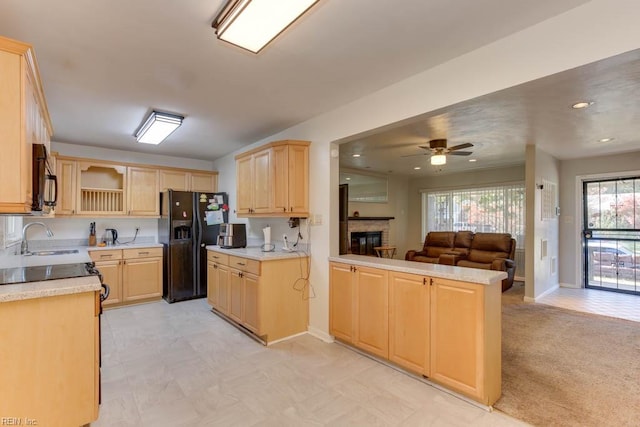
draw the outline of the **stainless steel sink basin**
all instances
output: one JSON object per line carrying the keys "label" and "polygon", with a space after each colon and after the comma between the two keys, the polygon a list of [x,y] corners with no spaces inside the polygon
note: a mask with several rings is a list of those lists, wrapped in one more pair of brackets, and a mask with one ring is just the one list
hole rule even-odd
{"label": "stainless steel sink basin", "polygon": [[72,249],[68,250],[43,250],[30,252],[28,255],[35,256],[46,256],[57,255],[76,254],[80,252],[76,249]]}

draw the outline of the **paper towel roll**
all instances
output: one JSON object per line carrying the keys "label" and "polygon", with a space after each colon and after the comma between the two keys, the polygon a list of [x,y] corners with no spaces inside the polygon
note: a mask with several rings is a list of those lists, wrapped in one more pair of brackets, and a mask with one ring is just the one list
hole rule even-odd
{"label": "paper towel roll", "polygon": [[271,241],[271,228],[270,226],[266,226],[268,227],[263,228],[264,238],[264,242],[265,246],[268,245],[270,245]]}

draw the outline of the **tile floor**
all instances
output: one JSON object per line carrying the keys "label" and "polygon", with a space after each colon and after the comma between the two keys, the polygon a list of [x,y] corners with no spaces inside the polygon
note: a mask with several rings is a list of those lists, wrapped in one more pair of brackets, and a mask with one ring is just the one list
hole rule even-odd
{"label": "tile floor", "polygon": [[539,303],[568,309],[624,319],[640,322],[640,296],[597,290],[591,289],[559,288],[559,289],[544,297],[537,301]]}
{"label": "tile floor", "polygon": [[99,419],[92,427],[153,426],[341,426],[522,426],[527,425],[497,411],[489,412],[337,344],[328,344],[307,334],[267,347],[262,346],[210,312],[204,299],[170,304],[159,302],[104,311],[102,319],[102,343],[103,347],[102,384],[103,397]]}

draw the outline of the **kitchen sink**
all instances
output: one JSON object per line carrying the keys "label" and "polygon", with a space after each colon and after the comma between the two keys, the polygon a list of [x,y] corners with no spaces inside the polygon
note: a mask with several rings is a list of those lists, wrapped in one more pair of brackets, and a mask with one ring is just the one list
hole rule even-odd
{"label": "kitchen sink", "polygon": [[44,250],[29,252],[28,255],[35,256],[44,256],[59,255],[76,254],[80,252],[76,249],[72,249],[68,250]]}

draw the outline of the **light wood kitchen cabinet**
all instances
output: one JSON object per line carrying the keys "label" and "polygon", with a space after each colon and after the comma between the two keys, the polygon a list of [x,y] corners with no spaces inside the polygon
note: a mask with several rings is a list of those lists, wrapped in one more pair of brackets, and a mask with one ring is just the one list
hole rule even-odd
{"label": "light wood kitchen cabinet", "polygon": [[384,270],[358,266],[350,266],[332,263],[330,269],[330,333],[337,337],[350,341],[357,347],[384,358],[388,358],[388,318],[388,272]]}
{"label": "light wood kitchen cabinet", "polygon": [[[0,322],[2,334],[2,344],[0,348],[0,360],[2,364],[2,380],[0,384],[0,411],[3,425],[73,426],[87,425],[98,418],[99,362],[99,293],[95,291],[85,292],[20,300],[0,303]],[[12,420],[21,423],[8,424]]]}
{"label": "light wood kitchen cabinet", "polygon": [[[330,332],[334,337],[399,365],[486,405],[492,405],[500,397],[501,387],[501,289],[500,282],[490,285],[463,282],[343,263],[330,262]],[[389,345],[387,354],[385,348],[387,336]]]}
{"label": "light wood kitchen cabinet", "polygon": [[55,213],[59,215],[72,215],[76,213],[77,180],[76,177],[76,160],[71,160],[58,158],[56,161],[56,170],[58,190],[58,199],[55,209]]}
{"label": "light wood kitchen cabinet", "polygon": [[[208,277],[209,291],[218,287],[217,308],[214,299],[208,299],[215,312],[221,312],[227,320],[233,321],[258,337],[266,344],[307,330],[308,314],[307,290],[305,286],[298,287],[301,271],[306,271],[308,257],[275,259],[267,261],[261,261],[210,250],[208,254]],[[219,307],[228,307],[227,314]],[[224,303],[228,295],[228,305]],[[228,289],[223,274],[227,279]]]}
{"label": "light wood kitchen cabinet", "polygon": [[353,266],[339,263],[330,263],[330,307],[329,326],[330,334],[352,344],[354,335],[354,312],[353,308],[355,297],[355,287],[353,284]]}
{"label": "light wood kitchen cabinet", "polygon": [[[431,361],[430,378],[490,406],[500,397],[501,383],[501,363],[495,363],[501,360],[501,334],[500,330],[501,302],[499,286],[481,286],[463,282],[434,278],[431,293]],[[485,293],[495,293],[489,297]]]}
{"label": "light wood kitchen cabinet", "polygon": [[389,360],[407,369],[417,373],[429,376],[430,360],[429,348],[430,312],[430,278],[423,276],[391,271],[389,275]]}
{"label": "light wood kitchen cabinet", "polygon": [[159,186],[161,192],[170,189],[177,191],[212,192],[217,192],[217,172],[195,171],[177,169],[159,168],[159,175],[160,181]]}
{"label": "light wood kitchen cabinet", "polygon": [[49,138],[53,132],[35,57],[31,45],[0,36],[0,99],[0,129],[2,129],[2,155],[0,161],[0,213],[31,213],[32,191],[32,143],[44,143],[49,151]]}
{"label": "light wood kitchen cabinet", "polygon": [[236,174],[238,202],[236,212],[240,217],[255,216],[289,216],[308,217],[309,157],[309,141],[300,141],[286,140],[273,142],[266,145],[236,156]]}
{"label": "light wood kitchen cabinet", "polygon": [[162,297],[162,292],[163,268],[162,261],[163,259],[162,248],[141,248],[137,249],[123,249],[123,298],[124,302],[136,302],[140,300],[159,299]]}
{"label": "light wood kitchen cabinet", "polygon": [[159,216],[159,174],[157,169],[141,167],[133,167],[129,166],[127,169],[127,197],[128,201],[127,205],[128,215],[137,216]]}
{"label": "light wood kitchen cabinet", "polygon": [[110,286],[110,296],[102,303],[106,307],[123,305],[145,301],[159,300],[162,296],[162,286],[163,276],[162,265],[163,257],[162,248],[158,247],[142,248],[97,250],[88,251],[90,256],[103,276],[103,282]]}
{"label": "light wood kitchen cabinet", "polygon": [[125,192],[127,185],[127,170],[126,166],[117,164],[87,161],[77,161],[77,206],[76,213],[80,215],[114,215],[119,216],[127,214]]}
{"label": "light wood kitchen cabinet", "polygon": [[217,173],[197,172],[190,172],[190,186],[188,191],[211,193],[217,191]]}
{"label": "light wood kitchen cabinet", "polygon": [[212,307],[226,315],[229,313],[229,287],[230,273],[228,265],[229,261],[228,255],[221,254],[216,252],[208,251],[207,256],[207,282],[208,286],[207,293],[208,302]]}
{"label": "light wood kitchen cabinet", "polygon": [[94,257],[92,254],[92,257],[95,261],[96,268],[99,270],[103,277],[103,283],[107,284],[110,288],[110,292],[108,298],[103,302],[103,306],[105,307],[122,304],[123,300],[122,289],[122,272],[121,251],[117,250],[115,251],[102,251]]}

